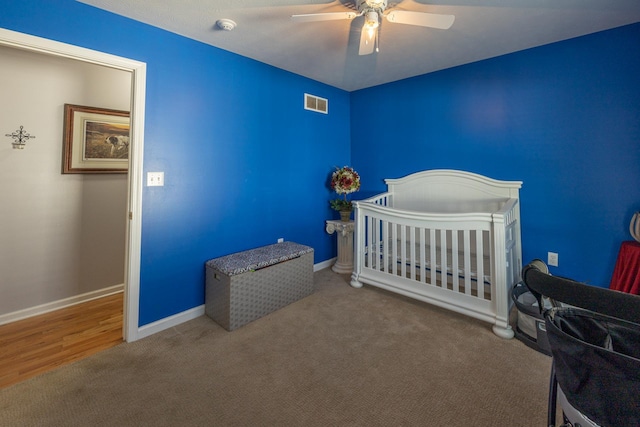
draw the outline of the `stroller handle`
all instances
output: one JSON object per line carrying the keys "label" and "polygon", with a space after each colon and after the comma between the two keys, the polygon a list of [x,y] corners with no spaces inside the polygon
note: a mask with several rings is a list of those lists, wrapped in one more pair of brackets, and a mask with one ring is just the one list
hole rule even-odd
{"label": "stroller handle", "polygon": [[569,279],[550,275],[546,272],[541,271],[537,263],[532,262],[525,266],[522,271],[523,281],[535,297],[539,300],[544,296],[556,301],[634,323],[640,323],[640,296],[589,285]]}

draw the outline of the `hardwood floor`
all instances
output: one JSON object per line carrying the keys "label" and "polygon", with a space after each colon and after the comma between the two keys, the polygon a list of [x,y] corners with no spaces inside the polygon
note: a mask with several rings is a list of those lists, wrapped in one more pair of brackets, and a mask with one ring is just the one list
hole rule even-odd
{"label": "hardwood floor", "polygon": [[41,315],[0,326],[0,388],[3,388],[122,343],[123,301],[123,292]]}

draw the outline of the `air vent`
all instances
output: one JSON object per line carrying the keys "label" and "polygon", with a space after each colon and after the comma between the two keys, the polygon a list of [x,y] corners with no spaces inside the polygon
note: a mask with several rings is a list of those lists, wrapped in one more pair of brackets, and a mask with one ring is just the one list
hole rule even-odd
{"label": "air vent", "polygon": [[308,94],[304,93],[304,109],[318,112],[328,114],[328,101],[327,99]]}

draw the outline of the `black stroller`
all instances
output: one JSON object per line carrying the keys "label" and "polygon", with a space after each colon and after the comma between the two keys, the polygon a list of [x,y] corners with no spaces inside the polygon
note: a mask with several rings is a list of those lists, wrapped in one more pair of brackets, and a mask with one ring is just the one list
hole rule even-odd
{"label": "black stroller", "polygon": [[529,289],[538,299],[539,307],[544,307],[542,298],[549,298],[553,307],[544,312],[547,335],[553,359],[550,384],[548,408],[548,426],[556,426],[556,404],[560,404],[563,414],[564,425],[577,427],[606,426],[640,426],[640,296],[594,287],[567,279],[550,275],[539,268],[540,261],[536,260],[523,268],[522,279]]}

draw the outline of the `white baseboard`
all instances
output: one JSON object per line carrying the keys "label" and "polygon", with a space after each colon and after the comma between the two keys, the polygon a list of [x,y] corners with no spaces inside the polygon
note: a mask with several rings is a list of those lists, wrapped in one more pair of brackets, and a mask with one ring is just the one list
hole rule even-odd
{"label": "white baseboard", "polygon": [[146,325],[139,327],[137,335],[134,339],[141,339],[191,320],[201,316],[205,314],[205,306],[201,305],[174,315],[167,317]]}
{"label": "white baseboard", "polygon": [[[48,303],[6,314],[0,316],[0,325],[16,321],[68,307],[102,297],[124,291],[124,283],[106,288]],[[138,328],[137,336],[129,341],[132,341],[143,338],[201,316],[205,314],[205,306],[202,305],[143,326]],[[315,272],[332,266],[335,262],[337,258],[333,258],[314,265],[313,270]]]}
{"label": "white baseboard", "polygon": [[[205,306],[201,305],[174,315],[167,317],[146,325],[139,327],[136,336],[128,341],[133,341],[147,337],[185,322],[192,320],[205,314]],[[330,267],[334,264],[337,258],[334,258],[314,265],[314,272]]]}
{"label": "white baseboard", "polygon": [[334,257],[334,258],[321,262],[317,264],[314,264],[314,272],[316,272],[323,269],[331,267],[336,262],[337,258],[338,257]]}
{"label": "white baseboard", "polygon": [[0,325],[5,324],[43,314],[56,310],[68,307],[120,292],[124,291],[124,284],[120,284],[79,295],[52,302],[2,315],[0,315]]}

